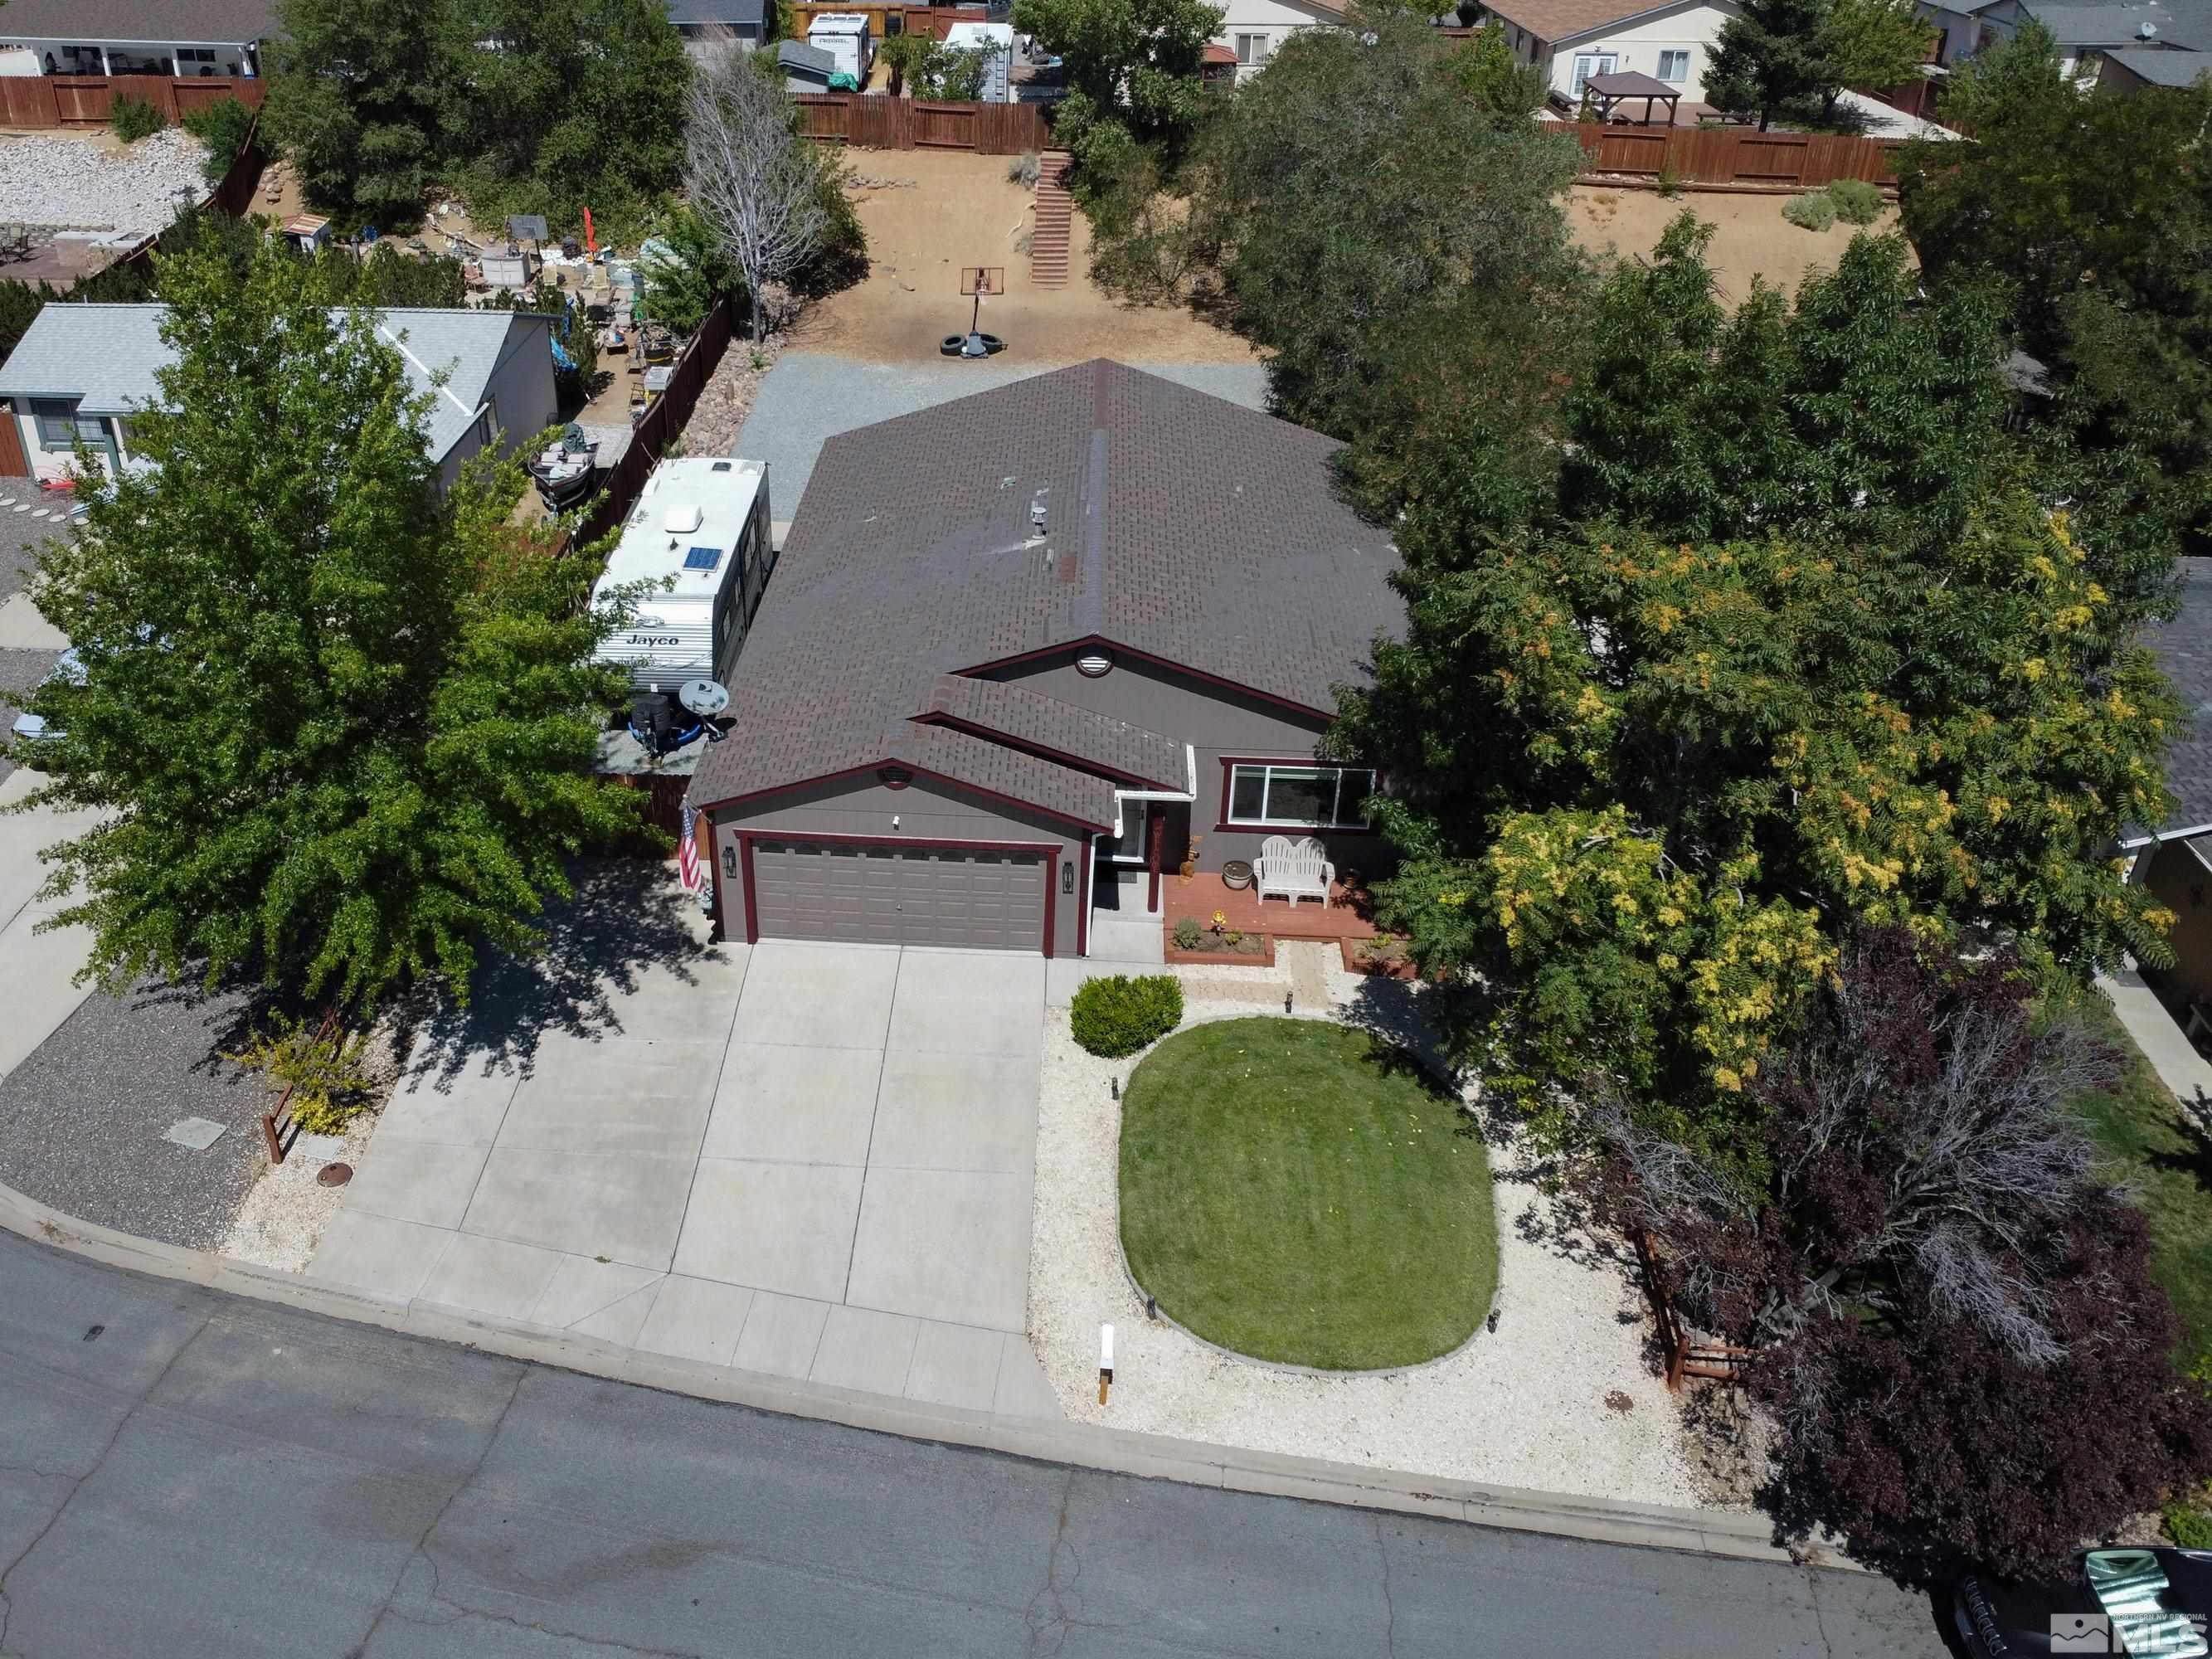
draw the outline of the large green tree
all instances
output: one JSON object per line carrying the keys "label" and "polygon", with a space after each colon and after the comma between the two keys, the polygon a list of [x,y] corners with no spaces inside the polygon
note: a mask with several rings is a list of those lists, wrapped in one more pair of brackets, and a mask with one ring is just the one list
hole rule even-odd
{"label": "large green tree", "polygon": [[1826,61],[1829,0],[1744,0],[1740,13],[1723,23],[1704,80],[1706,99],[1722,109],[1758,112],[1759,130],[1766,131],[1776,111],[1814,96],[1830,80]]}
{"label": "large green tree", "polygon": [[1916,0],[1830,0],[1820,37],[1824,113],[1832,118],[1841,91],[1847,88],[1885,88],[1911,82],[1919,76],[1937,32],[1917,11]]}
{"label": "large green tree", "polygon": [[663,0],[469,0],[451,114],[452,156],[478,210],[544,213],[562,226],[580,226],[583,208],[615,224],[676,182],[683,165],[684,94],[691,65]]}
{"label": "large green tree", "polygon": [[2201,550],[2212,524],[2212,177],[2202,165],[2202,136],[2212,117],[2212,88],[2151,88],[2129,97],[2083,97],[2067,82],[2050,33],[2033,23],[1959,65],[1944,94],[1939,112],[1971,130],[1966,142],[1910,143],[1899,157],[1902,219],[1932,282],[1941,287],[1989,272],[2012,284],[2021,346],[2047,368],[2051,400],[2039,421],[2055,490],[2098,503],[2136,538],[2140,583],[2155,584],[2182,533]]}
{"label": "large green tree", "polygon": [[[1675,1139],[1719,1162],[1756,1160],[1760,1133],[1745,1089],[1858,921],[1905,926],[1934,937],[2009,936],[2037,965],[2076,970],[2161,953],[2160,912],[2108,854],[2123,823],[2162,817],[2161,751],[2179,711],[2102,578],[2095,529],[2050,509],[2002,438],[1999,332],[1987,310],[1920,311],[1896,244],[1863,240],[1836,273],[1810,281],[1790,311],[1769,300],[1718,325],[1696,239],[1678,237],[1657,271],[1615,282],[1595,331],[1616,362],[1639,330],[1656,340],[1644,374],[1680,369],[1688,404],[1733,432],[1718,465],[1668,431],[1599,417],[1665,386],[1663,379],[1590,381],[1570,413],[1568,494],[1551,527],[1501,526],[1449,484],[1422,492],[1399,526],[1409,632],[1378,647],[1375,688],[1348,695],[1332,744],[1387,769],[1394,787],[1376,810],[1404,863],[1378,894],[1382,920],[1411,933],[1418,959],[1486,992],[1449,1012],[1459,1050],[1569,1134],[1580,1089],[1594,1079],[1627,1096]],[[1726,376],[1758,406],[1706,406],[1698,375]],[[1949,359],[1942,372],[1919,374],[1905,354]],[[1943,443],[1927,462],[1905,451],[1913,440]],[[1958,489],[1928,466],[1962,468]]]}
{"label": "large green tree", "polygon": [[341,0],[282,0],[266,126],[274,142],[299,167],[310,198],[319,204],[388,229],[416,223],[434,183],[464,191],[479,218],[495,222],[507,212],[544,212],[565,231],[580,228],[582,209],[620,224],[676,182],[682,165],[682,108],[690,64],[661,0],[396,0],[364,6]]}
{"label": "large green tree", "polygon": [[84,664],[82,684],[49,684],[33,702],[61,734],[40,746],[38,801],[100,813],[98,827],[49,851],[52,890],[68,898],[54,925],[87,924],[94,934],[89,969],[106,978],[253,975],[290,992],[361,1004],[407,978],[438,975],[463,994],[483,945],[529,949],[544,902],[568,891],[564,860],[636,826],[634,797],[589,775],[599,710],[620,700],[622,679],[589,660],[617,618],[587,605],[593,562],[556,559],[505,525],[523,480],[512,466],[474,469],[442,500],[423,443],[424,399],[364,313],[329,311],[287,255],[265,251],[242,276],[222,258],[192,256],[163,264],[164,334],[179,359],[160,374],[165,410],[135,416],[133,447],[154,464],[92,491],[83,532],[45,554],[37,591],[43,612],[70,635]]}
{"label": "large green tree", "polygon": [[1286,418],[1348,437],[1419,333],[1460,334],[1492,312],[1528,325],[1553,298],[1578,291],[1581,269],[1556,198],[1583,165],[1575,140],[1469,96],[1458,58],[1422,19],[1386,12],[1353,17],[1348,28],[1304,31],[1285,44],[1209,135],[1190,207],[1191,228],[1218,256],[1218,280],[1236,327],[1267,349],[1271,398]]}
{"label": "large green tree", "polygon": [[311,199],[388,227],[410,225],[420,219],[425,194],[447,155],[445,118],[454,56],[452,0],[386,0],[369,7],[348,0],[279,0],[280,35],[271,48],[272,78],[263,118],[269,135],[298,169]]}
{"label": "large green tree", "polygon": [[1095,179],[1127,167],[1139,146],[1158,145],[1171,152],[1187,138],[1204,112],[1206,94],[1199,77],[1203,48],[1222,28],[1224,9],[1200,0],[1016,0],[1013,24],[1062,59],[1067,94],[1054,112],[1054,137]]}

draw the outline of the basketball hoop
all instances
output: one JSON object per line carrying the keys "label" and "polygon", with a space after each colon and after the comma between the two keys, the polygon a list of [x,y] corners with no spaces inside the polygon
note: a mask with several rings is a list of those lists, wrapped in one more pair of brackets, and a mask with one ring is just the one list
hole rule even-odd
{"label": "basketball hoop", "polygon": [[1005,267],[973,267],[961,269],[959,294],[963,297],[980,296],[1002,296],[1005,292]]}

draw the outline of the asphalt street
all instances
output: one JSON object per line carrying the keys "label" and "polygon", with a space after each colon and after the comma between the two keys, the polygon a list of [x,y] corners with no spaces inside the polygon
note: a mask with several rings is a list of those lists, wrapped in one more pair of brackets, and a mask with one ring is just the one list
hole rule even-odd
{"label": "asphalt street", "polygon": [[1115,1476],[853,1431],[614,1384],[115,1272],[0,1234],[0,1653],[10,1659],[572,1659],[613,1655],[944,1656],[1597,1656],[1857,1659],[1941,1653],[1929,1604],[1876,1578],[1560,1540]]}

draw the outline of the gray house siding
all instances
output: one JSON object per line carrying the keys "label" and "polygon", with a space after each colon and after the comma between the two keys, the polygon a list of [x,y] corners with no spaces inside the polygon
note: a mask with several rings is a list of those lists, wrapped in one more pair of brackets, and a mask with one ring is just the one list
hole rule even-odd
{"label": "gray house siding", "polygon": [[[993,802],[955,787],[918,776],[906,788],[893,790],[870,775],[804,786],[763,799],[713,811],[725,936],[738,940],[746,937],[741,865],[732,873],[739,832],[860,836],[890,842],[981,842],[1049,845],[1054,850],[1053,954],[1076,956],[1089,837],[1073,826]],[[1075,891],[1061,892],[1063,865],[1072,869]]]}
{"label": "gray house siding", "polygon": [[[1003,668],[992,677],[1019,683],[1026,689],[1188,742],[1196,750],[1196,799],[1186,816],[1179,807],[1170,812],[1164,863],[1180,865],[1188,835],[1199,840],[1196,868],[1217,872],[1228,860],[1252,860],[1272,830],[1225,827],[1222,808],[1226,763],[1232,758],[1310,761],[1329,720],[1122,656],[1109,672],[1096,679],[1084,676],[1073,665],[1077,650]],[[1379,836],[1316,831],[1336,865],[1372,873],[1388,854]]]}

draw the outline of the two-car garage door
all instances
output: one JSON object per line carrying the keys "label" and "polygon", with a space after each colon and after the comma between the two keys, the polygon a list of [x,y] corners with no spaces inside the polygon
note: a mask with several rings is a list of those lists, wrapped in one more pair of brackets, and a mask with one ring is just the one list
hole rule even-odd
{"label": "two-car garage door", "polygon": [[750,840],[750,896],[758,936],[895,945],[921,945],[1037,951],[1045,947],[1048,921],[1048,856],[1045,851],[991,850],[912,844],[811,842],[759,836]]}

